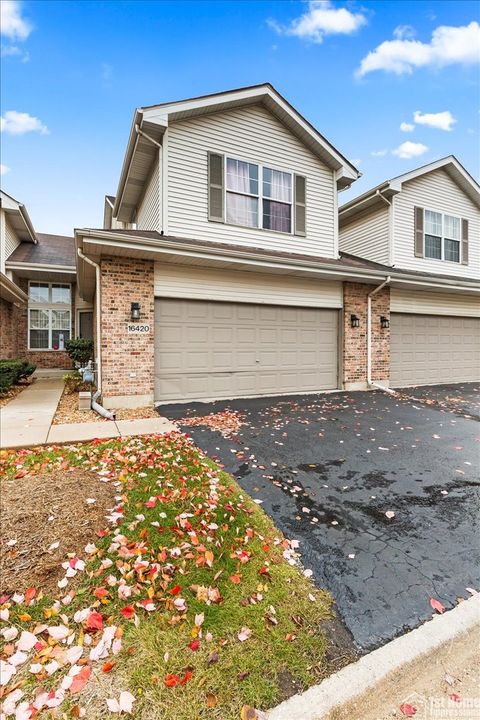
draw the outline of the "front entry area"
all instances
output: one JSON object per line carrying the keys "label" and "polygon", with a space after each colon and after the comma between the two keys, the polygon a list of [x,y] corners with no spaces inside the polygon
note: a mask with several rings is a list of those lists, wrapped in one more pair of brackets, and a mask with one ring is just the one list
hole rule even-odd
{"label": "front entry area", "polygon": [[480,318],[400,313],[391,313],[391,356],[390,383],[392,387],[441,383],[474,382],[480,380]]}
{"label": "front entry area", "polygon": [[332,309],[295,307],[198,300],[155,298],[155,398],[156,402],[211,399],[312,392],[338,388],[338,310]]}

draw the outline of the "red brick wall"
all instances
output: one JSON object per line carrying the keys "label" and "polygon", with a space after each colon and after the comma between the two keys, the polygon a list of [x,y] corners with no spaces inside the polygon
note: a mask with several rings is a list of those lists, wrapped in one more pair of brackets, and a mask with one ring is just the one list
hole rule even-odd
{"label": "red brick wall", "polygon": [[[101,313],[102,339],[101,346],[102,368],[102,393],[104,402],[109,398],[117,396],[132,396],[149,395],[153,400],[154,370],[154,272],[153,261],[117,258],[106,258],[101,260]],[[139,302],[141,310],[140,323],[150,325],[150,334],[131,334],[127,332],[127,323],[131,322],[131,302]]]}
{"label": "red brick wall", "polygon": [[16,320],[17,310],[16,306],[0,298],[0,359],[13,359],[18,357],[17,341]]}
{"label": "red brick wall", "polygon": [[[17,327],[18,357],[22,359],[27,359],[34,364],[40,369],[68,369],[72,367],[72,363],[68,355],[65,351],[32,351],[28,350],[28,310],[26,306],[18,308]],[[71,311],[72,315],[72,337],[74,337],[75,329],[75,286],[73,283],[71,287],[72,305]],[[19,283],[21,288],[28,293],[28,279],[22,278]]]}
{"label": "red brick wall", "polygon": [[[345,384],[367,383],[367,296],[375,286],[356,283],[344,282],[343,367],[343,380]],[[372,298],[372,381],[388,381],[389,377],[390,357],[390,329],[380,329],[380,315],[390,318],[390,290],[387,286]],[[358,328],[351,328],[351,317],[352,313],[359,318],[360,324]]]}

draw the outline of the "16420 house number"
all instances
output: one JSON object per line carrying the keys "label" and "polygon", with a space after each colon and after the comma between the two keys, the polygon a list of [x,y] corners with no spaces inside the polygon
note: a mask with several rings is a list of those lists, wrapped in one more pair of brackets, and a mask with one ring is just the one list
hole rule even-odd
{"label": "16420 house number", "polygon": [[127,331],[128,333],[132,333],[141,334],[150,333],[150,325],[148,324],[136,323],[127,323]]}

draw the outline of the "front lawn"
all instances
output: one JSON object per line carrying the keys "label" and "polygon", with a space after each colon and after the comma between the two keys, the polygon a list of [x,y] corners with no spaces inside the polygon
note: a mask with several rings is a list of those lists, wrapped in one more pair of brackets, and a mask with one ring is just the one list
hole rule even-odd
{"label": "front lawn", "polygon": [[[243,705],[266,709],[292,693],[300,691],[327,674],[326,642],[322,626],[331,616],[331,597],[315,588],[296,564],[295,544],[285,540],[264,513],[228,476],[202,455],[186,436],[177,433],[166,436],[153,436],[54,448],[0,452],[0,471],[7,486],[21,482],[26,496],[29,483],[42,476],[46,500],[51,502],[60,472],[77,481],[76,492],[85,501],[81,480],[87,472],[112,488],[114,502],[102,527],[81,546],[68,552],[55,596],[44,594],[42,586],[16,587],[14,595],[8,578],[3,579],[9,592],[0,598],[4,712],[29,720],[39,709],[41,718],[58,708],[56,717],[114,718],[122,708],[141,720],[191,720],[195,718],[238,719]],[[13,545],[5,538],[1,553],[21,552],[25,539],[17,536]],[[66,497],[62,498],[71,522],[82,522],[81,509],[72,514]],[[89,484],[88,492],[93,500],[96,492]],[[42,551],[35,562],[42,563]]]}

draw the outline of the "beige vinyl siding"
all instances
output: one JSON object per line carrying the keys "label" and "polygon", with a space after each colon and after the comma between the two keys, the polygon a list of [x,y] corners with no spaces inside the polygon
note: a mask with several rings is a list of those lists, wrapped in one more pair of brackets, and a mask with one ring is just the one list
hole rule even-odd
{"label": "beige vinyl siding", "polygon": [[455,292],[429,292],[398,288],[391,288],[391,312],[449,316],[480,317],[480,294],[474,295]]}
{"label": "beige vinyl siding", "polygon": [[160,180],[159,175],[159,164],[157,159],[154,163],[148,180],[145,189],[144,194],[137,209],[136,226],[137,230],[160,230],[160,198],[159,194],[160,190],[159,184]]}
{"label": "beige vinyl siding", "polygon": [[4,224],[4,248],[2,248],[2,259],[1,257],[2,272],[6,271],[5,270],[5,262],[14,251],[20,244],[20,241],[17,236],[13,228],[6,217],[4,217],[3,226]]}
{"label": "beige vinyl siding", "polygon": [[[438,274],[454,275],[459,277],[480,278],[480,210],[462,191],[442,168],[404,183],[401,191],[394,199],[394,215],[395,219],[394,240],[394,265],[399,268],[415,270]],[[427,258],[414,257],[414,206],[416,206],[469,219],[469,265]]]}
{"label": "beige vinyl siding", "polygon": [[156,296],[250,303],[312,307],[341,308],[343,299],[341,282],[312,280],[289,276],[206,268],[198,268],[169,264],[155,263],[154,290]]}
{"label": "beige vinyl siding", "polygon": [[342,251],[383,264],[388,264],[389,260],[389,208],[385,205],[371,212],[361,214],[352,221],[339,228],[339,244]]}
{"label": "beige vinyl siding", "polygon": [[[168,156],[168,196],[169,234],[198,239],[206,239],[214,241],[329,257],[334,257],[334,226],[335,222],[334,195],[335,188],[333,172],[325,165],[262,106],[252,106],[171,123],[169,127]],[[222,153],[240,159],[305,176],[307,201],[306,226],[306,238],[254,228],[247,228],[208,221],[207,151]]]}

